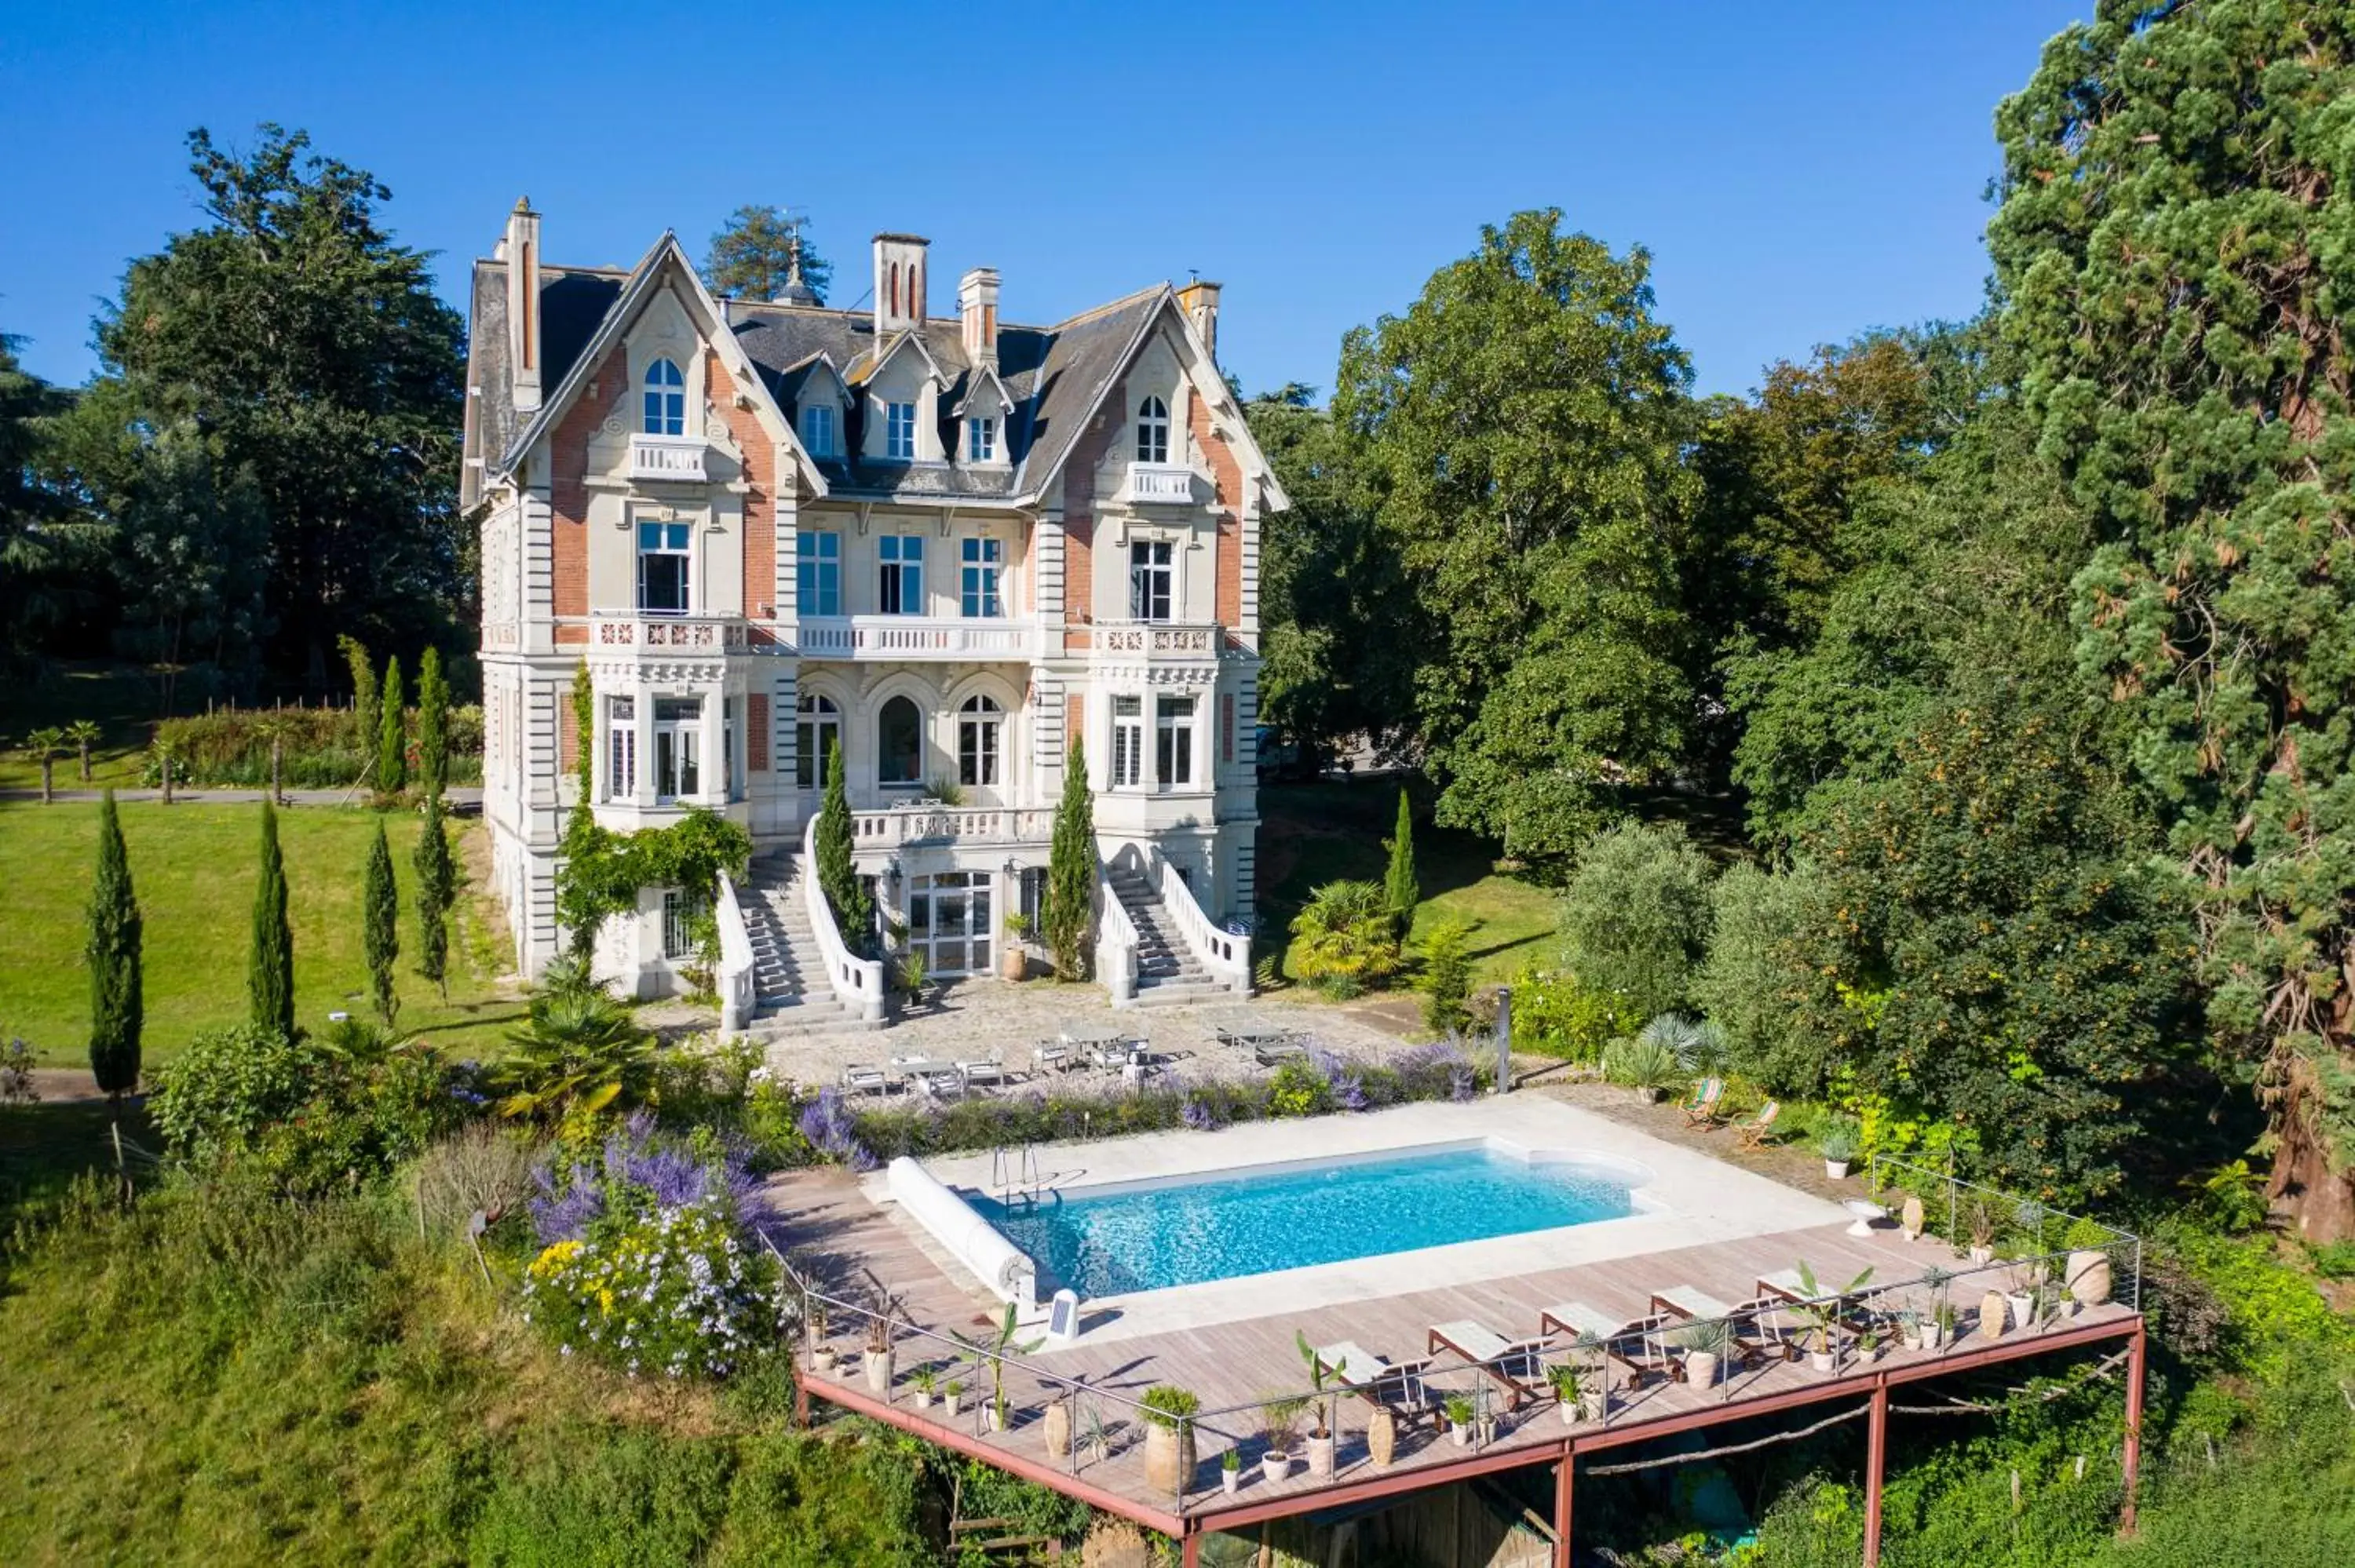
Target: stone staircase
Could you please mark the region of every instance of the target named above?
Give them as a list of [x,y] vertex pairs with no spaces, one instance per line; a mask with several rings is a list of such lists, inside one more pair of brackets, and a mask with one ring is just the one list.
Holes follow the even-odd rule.
[[826,974],[822,953],[809,919],[804,878],[809,874],[798,854],[779,849],[753,859],[741,894],[749,940],[754,956],[755,1012],[746,1033],[762,1041],[825,1033],[862,1032],[879,1027],[835,997]]
[[1156,888],[1144,873],[1129,867],[1112,867],[1107,880],[1138,933],[1135,1006],[1143,1007],[1209,1001],[1231,994],[1213,979],[1187,946]]

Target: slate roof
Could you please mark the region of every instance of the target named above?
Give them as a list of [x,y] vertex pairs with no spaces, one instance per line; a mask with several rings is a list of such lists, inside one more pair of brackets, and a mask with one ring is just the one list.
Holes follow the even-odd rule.
[[[1161,283],[1049,327],[1000,325],[997,375],[1016,404],[1003,434],[1011,468],[818,460],[833,494],[1005,499],[1022,494],[1057,470],[1105,386],[1120,372],[1131,347],[1171,291]],[[872,318],[868,313],[740,301],[729,304],[739,342],[790,420],[799,423],[798,401],[823,354],[853,386],[878,349]],[[496,464],[522,427],[509,400],[506,358],[506,264],[485,260],[475,264],[470,379],[480,390],[468,451]],[[544,269],[541,287],[542,387],[552,397],[620,298],[630,275],[609,269]],[[930,317],[918,331],[924,347],[950,383],[939,397],[943,451],[962,455],[952,412],[971,389],[976,367],[965,353],[958,317]],[[863,399],[854,399],[841,445],[851,453],[862,445]]]

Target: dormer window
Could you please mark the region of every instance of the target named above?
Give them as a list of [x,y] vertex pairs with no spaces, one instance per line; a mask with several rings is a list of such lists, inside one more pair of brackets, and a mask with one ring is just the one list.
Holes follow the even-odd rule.
[[678,366],[667,357],[655,358],[648,367],[645,378],[641,431],[646,434],[673,437],[684,435],[684,379]]
[[977,463],[996,461],[997,436],[996,420],[993,418],[973,417],[966,419],[967,447],[967,461]]
[[1158,396],[1147,396],[1140,406],[1136,427],[1136,461],[1148,464],[1166,464],[1168,460],[1169,440],[1169,420],[1167,406]]
[[916,407],[914,403],[890,402],[886,405],[887,412],[885,457],[896,461],[911,461],[915,458]]
[[835,455],[835,410],[831,404],[818,404],[804,408],[801,417],[801,430],[804,446],[813,457],[829,458]]

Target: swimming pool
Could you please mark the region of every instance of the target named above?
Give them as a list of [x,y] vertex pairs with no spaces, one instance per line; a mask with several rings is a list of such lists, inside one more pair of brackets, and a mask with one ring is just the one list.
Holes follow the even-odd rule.
[[972,1208],[1038,1264],[1041,1290],[1065,1285],[1090,1299],[1626,1217],[1637,1212],[1630,1188],[1636,1173],[1608,1161],[1525,1158],[1482,1145],[1237,1170],[1045,1199],[1035,1207],[964,1193]]

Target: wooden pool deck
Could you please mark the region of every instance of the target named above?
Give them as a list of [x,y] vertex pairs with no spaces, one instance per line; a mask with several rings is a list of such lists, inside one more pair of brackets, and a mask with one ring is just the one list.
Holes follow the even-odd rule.
[[[765,1184],[754,1206],[764,1232],[820,1291],[864,1301],[872,1279],[900,1298],[905,1321],[895,1332],[896,1381],[887,1395],[872,1393],[859,1364],[867,1324],[836,1309],[826,1343],[842,1356],[833,1372],[804,1369],[805,1393],[893,1425],[1179,1539],[1191,1563],[1201,1535],[1523,1467],[1550,1465],[1556,1472],[1556,1562],[1567,1563],[1572,1482],[1578,1457],[1707,1426],[1843,1401],[1870,1424],[1868,1563],[1877,1558],[1881,1439],[1891,1386],[2112,1341],[2129,1351],[2126,1478],[2129,1524],[2139,1425],[2144,1322],[2134,1308],[2115,1301],[1991,1337],[1973,1329],[1983,1294],[2002,1287],[2001,1267],[1975,1272],[1934,1236],[1909,1242],[1893,1228],[1858,1237],[1836,1224],[1455,1286],[1445,1282],[1357,1302],[1092,1342],[1084,1330],[1074,1343],[1027,1352],[1005,1369],[1009,1429],[992,1433],[983,1420],[991,1372],[950,1337],[992,1340],[1002,1307],[891,1206],[874,1203],[847,1172],[823,1171],[786,1174]],[[1335,1473],[1311,1477],[1297,1455],[1289,1478],[1270,1483],[1257,1465],[1256,1404],[1270,1394],[1304,1394],[1309,1383],[1295,1335],[1317,1346],[1348,1340],[1396,1362],[1423,1358],[1433,1325],[1471,1319],[1509,1340],[1537,1336],[1543,1308],[1580,1301],[1624,1320],[1642,1316],[1656,1291],[1686,1286],[1731,1305],[1751,1301],[1760,1280],[1805,1260],[1828,1290],[1871,1268],[1870,1290],[1901,1286],[1934,1266],[1957,1274],[1950,1298],[1962,1319],[1956,1342],[1935,1351],[1893,1348],[1823,1372],[1803,1360],[1764,1359],[1708,1390],[1660,1380],[1631,1392],[1614,1367],[1608,1417],[1567,1425],[1549,1394],[1506,1410],[1500,1384],[1444,1353],[1428,1379],[1434,1397],[1486,1388],[1498,1427],[1488,1444],[1461,1446],[1426,1422],[1401,1425],[1393,1464],[1378,1468],[1366,1451],[1367,1402],[1338,1395]],[[1128,1404],[1163,1383],[1190,1390],[1200,1401],[1195,1473],[1178,1492],[1147,1484],[1143,1428]],[[1049,1453],[1043,1407],[1076,1387],[1091,1391],[1110,1442],[1103,1457]],[[910,1374],[924,1364],[966,1385],[964,1413],[917,1408]],[[1231,1446],[1242,1450],[1244,1483],[1231,1495],[1221,1485],[1220,1457]],[[1898,1287],[1883,1305],[1926,1298]]]

